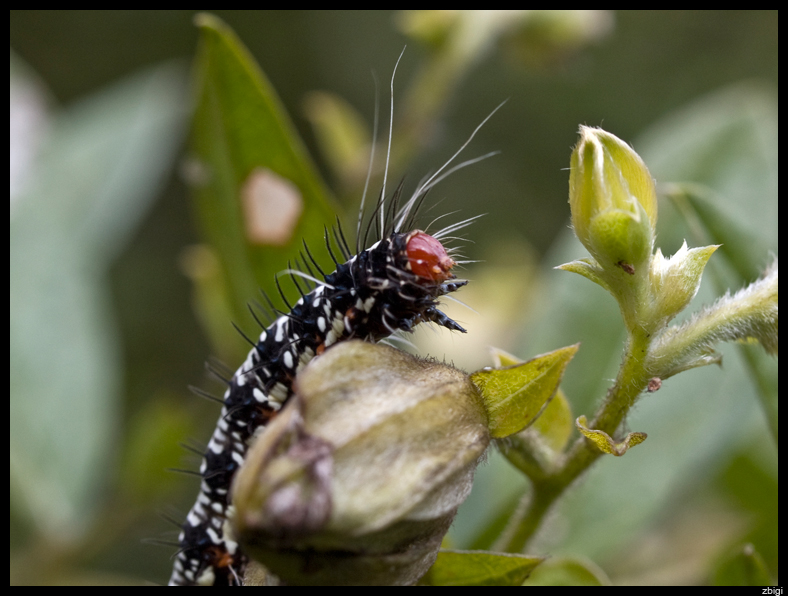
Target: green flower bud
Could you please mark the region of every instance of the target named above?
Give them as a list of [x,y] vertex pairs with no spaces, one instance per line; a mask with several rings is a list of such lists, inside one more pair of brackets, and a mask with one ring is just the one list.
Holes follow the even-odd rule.
[[580,126],[580,139],[571,156],[570,187],[569,199],[574,230],[579,239],[604,269],[617,267],[631,274],[647,262],[651,254],[657,215],[655,184],[644,162],[631,147],[613,135],[601,129]]
[[469,493],[475,468],[490,440],[486,413],[476,389],[465,374],[441,363],[420,360],[390,347],[347,341],[332,348],[305,368],[296,379],[296,394],[256,440],[234,484],[235,530],[247,553],[288,584],[374,584],[414,584],[430,567],[457,509]]

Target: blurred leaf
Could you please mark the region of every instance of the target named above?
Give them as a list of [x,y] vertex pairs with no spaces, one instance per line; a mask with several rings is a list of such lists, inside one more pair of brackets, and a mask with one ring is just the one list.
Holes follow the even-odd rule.
[[[762,274],[763,258],[769,251],[761,236],[744,227],[742,220],[734,220],[718,207],[721,201],[710,189],[698,184],[669,184],[668,196],[680,212],[686,217],[695,237],[703,240],[707,239],[721,245],[721,253],[736,275],[736,281],[742,285],[753,282]],[[776,360],[753,346],[741,344],[738,348],[759,391],[759,397],[775,441],[778,441],[778,391],[775,372]],[[726,291],[725,280],[718,268],[710,268],[711,277],[719,293]]]
[[371,137],[368,125],[360,113],[344,99],[332,93],[316,91],[309,94],[304,101],[305,112],[313,127],[320,146],[322,156],[344,188],[353,188],[363,185],[369,165]]
[[[152,398],[128,424],[126,447],[120,468],[117,474],[120,484],[119,492],[126,501],[137,503],[143,508],[153,502],[161,501],[163,493],[173,486],[181,486],[183,481],[180,475],[173,474],[171,468],[183,464],[183,447],[174,441],[172,437],[187,437],[195,430],[191,419],[183,415],[183,410],[173,406],[173,401],[163,392]],[[194,459],[200,460],[195,454]]]
[[567,558],[553,558],[546,561],[536,569],[532,575],[525,582],[525,586],[602,586],[611,585],[609,580],[602,569],[589,561]]
[[440,586],[519,586],[545,558],[485,551],[465,551],[441,550],[435,562],[426,575],[420,580],[419,585]]
[[684,184],[680,183],[668,186],[667,195],[686,218],[690,225],[695,224],[699,244],[714,244],[721,245],[721,253],[731,264],[742,281],[754,281],[761,273],[760,264],[763,257],[768,252],[768,248],[757,235],[753,234],[744,227],[741,221],[734,220],[719,208],[720,201],[711,190],[701,185],[689,183]]
[[522,364],[512,366],[502,369],[485,369],[472,374],[471,379],[480,390],[490,421],[490,430],[494,438],[502,438],[521,431],[532,423],[555,393],[568,363],[577,351],[578,345],[573,345],[538,356]]
[[[493,518],[485,520],[485,524],[479,524],[480,532],[467,543],[470,550],[489,550],[507,526],[510,518],[522,499],[521,491],[509,491],[512,493],[502,506],[495,508],[489,506],[489,500],[485,504],[485,509],[498,512]],[[509,471],[508,464],[501,463],[495,471],[500,476],[507,476]],[[502,457],[500,453],[493,452],[490,457],[490,461],[500,461]],[[481,467],[476,475],[485,473],[486,467]],[[454,526],[452,531],[456,534],[457,530]],[[451,531],[448,538],[453,538]],[[476,510],[482,510],[481,506]]]
[[[333,225],[333,209],[329,195],[272,87],[250,54],[231,29],[215,16],[200,14],[195,20],[201,31],[201,41],[195,65],[197,101],[193,124],[192,149],[195,157],[190,167],[196,206],[203,233],[218,255],[228,287],[232,310],[239,321],[248,318],[245,305],[263,288],[271,297],[277,294],[274,278],[287,262],[298,255],[303,238],[314,245],[320,242],[325,225]],[[255,236],[255,227],[280,214],[280,206],[266,202],[274,193],[256,192],[253,181],[265,175],[289,188],[288,201],[302,211],[279,232],[280,239],[270,242]],[[319,250],[315,256],[328,266],[328,257]],[[295,294],[294,288],[286,288],[286,293]]]
[[719,566],[714,578],[714,585],[721,586],[769,586],[773,584],[763,559],[751,544],[747,544],[738,552],[732,556],[725,559]]
[[183,113],[182,70],[170,64],[141,73],[87,99],[56,116],[31,180],[13,207],[10,225],[10,419],[10,466],[12,510],[27,514],[46,533],[71,542],[83,532],[99,509],[98,504],[111,474],[113,447],[117,441],[118,403],[121,378],[117,340],[106,284],[107,269],[146,212],[178,146]]
[[[702,97],[682,109],[672,112],[638,138],[637,148],[658,183],[658,191],[664,183],[698,183],[711,191],[707,195],[714,208],[714,228],[722,221],[736,222],[737,234],[748,233],[758,239],[759,245],[764,251],[775,250],[778,237],[777,210],[778,175],[778,151],[777,147],[778,119],[776,90],[747,82],[726,87]],[[687,227],[666,203],[660,203],[660,240],[664,253],[667,247],[680,245],[687,232]],[[767,254],[753,255],[757,269],[766,263]],[[709,244],[696,238],[694,244]],[[752,247],[746,253],[752,255]]]

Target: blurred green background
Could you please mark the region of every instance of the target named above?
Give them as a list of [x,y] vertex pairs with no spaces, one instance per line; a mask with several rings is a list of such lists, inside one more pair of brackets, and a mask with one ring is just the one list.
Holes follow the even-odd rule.
[[[168,467],[197,467],[176,444],[190,437],[204,442],[215,423],[217,408],[188,394],[187,385],[209,386],[202,363],[213,352],[193,311],[190,283],[183,272],[184,250],[199,241],[183,176],[182,151],[188,128],[188,75],[198,36],[191,11],[143,12],[10,11],[12,75],[35,81],[57,140],[41,159],[61,168],[14,191],[14,86],[12,82],[11,583],[161,583],[169,576],[171,549],[143,543],[144,538],[174,539],[176,533],[156,512],[180,519],[196,496],[197,480],[163,471]],[[619,331],[588,327],[567,307],[600,299],[589,317],[615,321],[615,306],[582,279],[556,282],[550,267],[584,255],[568,234],[567,166],[579,123],[600,126],[635,145],[659,183],[689,179],[705,183],[722,196],[722,209],[759,241],[758,268],[766,265],[768,251],[777,252],[776,161],[777,11],[660,12],[639,11],[587,14],[585,35],[540,38],[538,27],[476,51],[412,162],[392,175],[413,183],[445,161],[498,103],[509,102],[486,124],[464,156],[500,153],[451,177],[434,192],[440,212],[461,210],[460,217],[486,213],[469,231],[468,257],[483,261],[466,272],[473,283],[459,297],[477,311],[450,310],[469,330],[467,337],[422,334],[421,349],[472,371],[486,365],[486,346],[494,344],[522,357],[584,340],[574,373],[570,365],[565,387],[576,414],[591,414],[618,362]],[[630,429],[650,432],[649,440],[620,461],[602,461],[550,520],[534,551],[592,559],[617,583],[711,583],[745,542],[752,542],[775,577],[777,572],[776,451],[744,370],[731,350],[723,368],[689,372],[672,380],[636,410]],[[320,149],[304,106],[309,92],[324,89],[345,99],[372,125],[375,101],[374,69],[384,105],[393,62],[408,43],[395,83],[404,92],[430,58],[430,48],[403,34],[405,16],[389,12],[218,12],[250,50],[275,87],[327,181],[351,214],[359,198],[345,195]],[[454,548],[476,545],[480,528],[508,504],[525,483],[493,455],[450,537]],[[665,203],[657,229],[663,252],[671,255],[684,237],[698,245]],[[78,202],[98,186],[100,198],[75,213],[45,203],[51,195]],[[98,140],[125,124],[132,133],[144,127],[139,143]],[[50,430],[65,426],[87,441],[76,450],[63,449],[69,439]],[[95,128],[81,162],[82,138],[68,131],[87,121]],[[583,366],[583,353],[613,351],[605,369],[592,360]],[[25,296],[47,294],[47,316]],[[86,332],[87,351],[75,348],[74,332]],[[691,309],[722,291],[707,287]],[[51,228],[26,215],[33,204]],[[723,269],[718,278],[737,285],[736,279]],[[687,159],[702,152],[709,161]],[[253,332],[253,321],[238,322]]]

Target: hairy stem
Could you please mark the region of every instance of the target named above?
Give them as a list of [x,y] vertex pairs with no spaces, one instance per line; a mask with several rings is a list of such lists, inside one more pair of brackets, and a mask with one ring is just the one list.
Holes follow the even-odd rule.
[[[522,552],[530,540],[534,536],[551,507],[569,486],[603,454],[600,450],[581,435],[575,442],[556,468],[533,482],[531,492],[525,495],[514,515],[493,548],[505,552]],[[613,436],[640,394],[648,383],[648,375],[644,365],[648,342],[648,335],[636,330],[629,335],[624,361],[615,383],[608,392],[606,399],[588,426]]]

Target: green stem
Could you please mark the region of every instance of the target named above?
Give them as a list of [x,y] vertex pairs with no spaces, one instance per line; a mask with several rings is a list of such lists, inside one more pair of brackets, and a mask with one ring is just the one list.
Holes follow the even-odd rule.
[[[554,503],[572,483],[602,455],[601,451],[584,437],[579,437],[572,446],[563,461],[552,471],[535,480],[532,485],[532,491],[526,495],[504,531],[494,546],[495,550],[520,553],[539,528],[544,518]],[[605,402],[588,427],[603,431],[613,436],[640,394],[649,382],[645,365],[645,357],[649,339],[645,333],[635,331],[630,334],[624,361],[616,381],[609,391]]]

